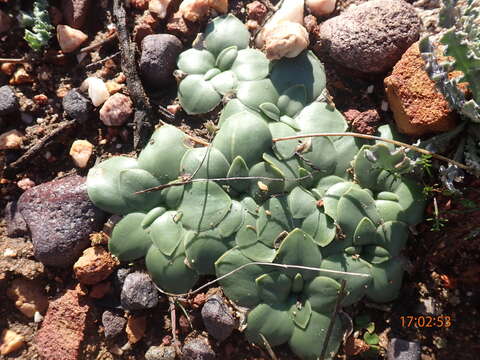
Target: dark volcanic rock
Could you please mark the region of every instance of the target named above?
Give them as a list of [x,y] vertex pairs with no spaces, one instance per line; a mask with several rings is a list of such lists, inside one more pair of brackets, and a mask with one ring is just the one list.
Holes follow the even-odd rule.
[[127,321],[122,315],[122,311],[112,310],[105,310],[102,315],[102,323],[104,327],[105,335],[106,338],[112,338],[122,333],[126,325]]
[[182,360],[214,360],[216,357],[215,353],[208,342],[208,339],[199,336],[186,342],[182,350]]
[[69,267],[80,256],[82,252],[90,243],[88,236],[91,232],[99,230],[105,221],[105,213],[93,205],[87,195],[85,178],[75,175],[60,179],[51,181],[34,187],[24,192],[18,200],[18,208],[26,222],[31,234],[35,257],[46,265],[62,267]]
[[123,308],[129,310],[138,310],[154,308],[158,303],[159,295],[157,290],[148,274],[139,272],[135,272],[127,275],[124,282],[121,293],[121,303]]
[[91,102],[76,89],[71,89],[62,100],[62,104],[65,111],[71,118],[79,121],[80,122],[85,122],[90,116],[93,109],[93,106]]
[[14,92],[10,86],[6,85],[0,87],[0,116],[8,115],[9,114],[14,112],[18,110],[19,106],[18,101]]
[[204,324],[209,334],[219,341],[225,340],[232,332],[236,324],[235,319],[230,310],[223,300],[221,296],[217,295],[210,296],[202,308],[201,314]]
[[67,25],[77,29],[82,29],[84,25],[87,18],[88,12],[90,6],[91,0],[62,0],[63,17]]
[[5,217],[7,228],[7,235],[10,237],[20,237],[28,234],[28,230],[26,222],[21,214],[18,210],[17,203],[15,200],[14,202],[10,202],[6,204],[5,211]]
[[142,52],[139,66],[143,80],[148,86],[156,88],[161,88],[166,84],[173,80],[173,72],[176,67],[176,60],[183,48],[181,41],[175,36],[168,34],[147,35],[142,41]]
[[320,27],[320,37],[322,46],[333,60],[346,67],[365,73],[383,73],[392,68],[406,50],[418,39],[421,26],[421,19],[417,16],[413,6],[402,0],[372,0],[357,6],[351,6],[345,12],[322,23]]
[[397,338],[392,338],[390,341],[387,352],[388,356],[388,360],[416,360],[420,359],[420,344],[417,342],[411,342]]

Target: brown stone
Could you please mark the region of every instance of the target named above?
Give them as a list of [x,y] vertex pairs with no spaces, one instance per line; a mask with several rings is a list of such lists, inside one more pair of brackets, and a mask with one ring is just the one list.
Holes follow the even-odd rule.
[[48,306],[48,300],[41,285],[37,281],[19,278],[13,281],[7,292],[8,297],[12,300],[17,308],[26,316],[32,319],[37,311],[42,314],[45,312]]
[[395,65],[391,75],[387,77],[384,81],[386,92],[390,107],[394,115],[395,121],[400,132],[410,135],[419,136],[429,133],[447,131],[453,129],[456,123],[456,114],[451,110],[447,101],[444,97],[436,88],[435,84],[429,77],[425,70],[425,63],[419,52],[418,43],[415,43],[406,51],[399,62]]
[[9,354],[17,350],[23,346],[24,342],[24,338],[22,335],[18,334],[13,331],[9,329],[2,330],[0,337],[0,354],[5,355]]
[[145,334],[146,328],[146,317],[144,316],[130,316],[127,323],[126,330],[129,342],[133,344],[136,343],[142,339]]
[[103,105],[99,113],[101,121],[107,126],[121,126],[125,124],[133,112],[133,103],[129,97],[120,93],[116,93],[108,98]]
[[102,298],[112,290],[111,283],[109,282],[103,282],[97,284],[93,286],[89,294],[89,296],[96,299],[100,299]]
[[117,264],[117,262],[107,250],[100,246],[91,247],[84,250],[83,254],[73,266],[74,272],[81,283],[91,285],[96,284],[106,279],[113,271]]
[[38,352],[43,359],[50,360],[77,360],[81,358],[80,353],[80,347],[85,335],[85,331],[87,326],[87,321],[91,308],[87,298],[83,296],[76,290],[67,290],[64,294],[57,299],[51,302],[40,329],[37,334],[35,341]]

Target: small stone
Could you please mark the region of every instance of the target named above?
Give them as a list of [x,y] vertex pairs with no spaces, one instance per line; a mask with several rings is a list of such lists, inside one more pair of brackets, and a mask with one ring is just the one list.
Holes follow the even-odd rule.
[[9,31],[9,30],[11,26],[11,20],[9,16],[4,12],[0,9],[0,33],[6,32]]
[[105,83],[102,79],[95,77],[89,77],[82,84],[81,88],[88,88],[88,94],[94,106],[97,107],[101,105],[110,97],[110,93],[109,93]]
[[24,67],[19,67],[14,73],[12,77],[9,82],[10,85],[18,85],[30,83],[33,83],[34,81],[33,77],[28,74]]
[[437,89],[435,84],[429,77],[425,69],[425,62],[421,56],[417,42],[408,49],[394,68],[391,75],[384,79],[387,98],[393,113],[396,124],[400,132],[410,135],[419,136],[429,133],[436,132],[443,132],[453,129],[456,125],[456,117],[445,98]]
[[67,24],[72,27],[78,29],[82,29],[84,25],[87,18],[88,12],[90,6],[91,0],[62,0],[62,4],[63,16]]
[[48,306],[48,300],[42,286],[37,282],[32,280],[17,278],[12,283],[7,292],[8,297],[12,300],[17,308],[26,316],[30,318],[33,318],[36,312],[43,313],[45,312]]
[[14,202],[10,202],[6,205],[4,213],[5,218],[7,226],[7,235],[10,237],[20,237],[28,234],[28,229],[25,221],[23,217],[17,207],[17,203],[15,200]]
[[116,272],[114,278],[114,286],[121,291],[122,288],[126,278],[131,272],[131,269],[123,268],[119,268]]
[[172,74],[176,67],[176,60],[183,48],[181,41],[173,35],[167,34],[147,35],[142,42],[142,52],[139,65],[143,80],[149,86],[156,88],[163,88],[168,83],[173,82],[173,76]]
[[93,145],[89,141],[85,140],[75,140],[72,144],[69,154],[72,158],[74,162],[77,167],[82,168],[86,167],[91,156],[93,152]]
[[130,316],[128,319],[126,329],[127,336],[130,343],[134,344],[138,342],[142,339],[145,334],[146,328],[146,316]]
[[209,334],[219,341],[222,341],[229,337],[236,325],[236,321],[231,311],[225,303],[221,296],[217,295],[214,295],[208,298],[201,311],[203,322]]
[[121,303],[123,308],[129,310],[138,310],[155,308],[154,307],[158,305],[159,295],[157,290],[148,274],[139,272],[135,272],[127,275],[121,291]]
[[112,288],[110,282],[101,282],[101,283],[93,285],[89,294],[90,297],[96,299],[100,299],[104,298],[107,294],[111,292]]
[[41,357],[47,359],[77,360],[81,358],[80,353],[81,344],[85,336],[89,314],[92,308],[87,298],[84,297],[78,289],[73,290],[68,290],[55,300],[50,303],[40,329],[37,333],[35,340],[37,350]]
[[9,62],[5,62],[0,65],[0,71],[4,73],[6,75],[11,76],[14,72],[17,65],[17,64]]
[[65,267],[71,266],[89,244],[88,234],[99,230],[105,221],[105,213],[96,207],[89,199],[86,188],[86,178],[75,175],[65,177],[38,185],[24,192],[18,200],[18,209],[25,220],[31,233],[35,257],[46,265]]
[[99,113],[100,115],[100,120],[107,126],[121,126],[125,124],[133,112],[133,103],[129,97],[120,93],[116,93],[107,99],[103,105]]
[[43,320],[43,316],[37,311],[36,313],[35,311],[34,317],[34,321],[35,323],[39,323]]
[[0,354],[5,355],[9,354],[21,348],[25,343],[23,335],[18,334],[13,331],[9,329],[4,329],[0,336]]
[[321,16],[327,16],[331,14],[335,10],[336,4],[336,0],[306,0],[306,3],[307,7],[313,15],[320,17]]
[[113,338],[121,334],[128,320],[123,317],[123,312],[116,310],[105,310],[102,315],[102,323],[104,327],[105,337],[108,338]]
[[68,116],[80,122],[84,122],[88,120],[91,114],[92,110],[92,106],[91,102],[76,89],[72,89],[63,97],[62,102],[63,107]]
[[154,14],[160,19],[164,19],[166,16],[168,7],[171,1],[172,0],[150,0],[148,4],[148,8],[149,12]]
[[18,100],[12,88],[8,85],[0,86],[0,116],[7,115],[16,112],[19,108]]
[[361,134],[374,135],[380,122],[380,117],[376,109],[372,109],[361,112],[357,112],[359,113],[351,120],[352,129]]
[[185,343],[182,349],[182,360],[214,360],[216,357],[216,355],[209,343],[207,338],[199,336],[195,338],[190,340]]
[[151,346],[147,351],[145,354],[145,360],[175,360],[176,356],[176,352],[174,346],[169,346],[162,345],[158,346]]
[[73,267],[75,274],[79,281],[83,284],[91,285],[96,284],[106,279],[111,274],[118,263],[107,250],[100,246],[93,247],[90,247],[83,251],[83,255],[76,262]]
[[11,130],[9,131],[4,133],[0,135],[0,150],[3,150],[18,149],[21,147],[23,140],[23,134],[21,133],[17,130]]
[[121,91],[124,87],[124,85],[117,82],[113,80],[109,80],[106,82],[106,86],[110,94],[112,95]]
[[417,342],[412,342],[404,340],[397,338],[392,338],[389,343],[387,353],[387,360],[420,360],[420,344]]
[[71,27],[67,25],[57,25],[57,37],[61,50],[65,53],[70,53],[76,50],[83,43],[88,39],[88,35],[77,29]]
[[262,23],[266,16],[268,12],[268,10],[266,6],[261,2],[257,0],[247,4],[247,15],[250,20],[254,20],[258,23]]
[[148,8],[149,4],[152,0],[130,0],[130,3],[132,7],[140,10],[145,10]]
[[371,73],[375,74],[387,72],[396,63],[411,44],[418,40],[421,27],[421,20],[417,15],[414,7],[403,0],[372,0],[356,6],[351,6],[341,14],[322,23],[319,31],[322,48],[329,54],[330,58],[344,66],[365,73]]

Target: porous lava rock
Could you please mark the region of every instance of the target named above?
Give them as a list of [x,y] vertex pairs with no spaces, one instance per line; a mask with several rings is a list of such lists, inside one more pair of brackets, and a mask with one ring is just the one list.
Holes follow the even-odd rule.
[[229,337],[235,327],[236,323],[235,319],[231,311],[225,303],[221,296],[216,294],[208,298],[201,311],[203,322],[209,334],[217,340],[222,341]]

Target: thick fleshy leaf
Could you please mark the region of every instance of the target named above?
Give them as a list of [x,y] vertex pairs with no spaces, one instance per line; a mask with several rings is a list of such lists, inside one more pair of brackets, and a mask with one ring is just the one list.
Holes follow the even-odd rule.
[[181,243],[172,257],[168,257],[161,253],[155,246],[151,246],[145,258],[146,267],[155,284],[163,290],[171,293],[180,294],[188,292],[197,281],[198,279],[198,274],[193,270],[188,267],[185,263],[185,257],[183,245]]
[[337,164],[335,170],[334,175],[348,179],[350,178],[349,172],[347,170],[352,167],[352,160],[362,146],[363,144],[367,143],[368,140],[356,138],[348,136],[343,136],[345,137],[341,137],[334,142],[337,160]]
[[249,81],[240,81],[237,92],[237,98],[245,105],[255,110],[258,110],[260,105],[264,103],[271,103],[276,104],[278,99],[278,94],[270,79],[266,79]]
[[275,241],[281,233],[291,231],[293,228],[293,224],[286,197],[274,197],[267,200],[260,208],[258,214],[259,215],[256,224],[256,228],[259,241],[272,248],[274,247]]
[[162,207],[157,207],[152,209],[145,215],[145,216],[141,223],[141,225],[143,229],[147,229],[155,220],[167,211],[166,208]]
[[167,183],[178,178],[180,174],[180,163],[184,154],[190,147],[187,142],[188,138],[186,134],[175,127],[171,125],[163,125],[154,132],[150,140],[144,149],[140,153],[138,160],[139,167],[150,172],[163,184]]
[[305,218],[311,214],[316,210],[316,201],[314,197],[308,192],[303,188],[299,187],[295,187],[288,196],[288,204],[293,218],[300,219]]
[[221,237],[217,229],[200,232],[186,238],[185,243],[185,251],[189,262],[192,268],[200,274],[215,274],[214,263],[219,257],[229,249],[226,240]]
[[308,326],[312,313],[311,303],[307,300],[302,303],[298,302],[292,305],[289,312],[294,322],[299,328],[304,329]]
[[235,46],[231,46],[222,50],[217,57],[215,65],[218,68],[222,71],[226,71],[226,70],[230,69],[238,54],[238,48]]
[[[319,96],[325,88],[326,82],[326,78],[323,65],[317,57],[310,51],[306,50],[294,58],[283,58],[273,63],[271,74],[270,76],[278,91],[282,93],[289,88],[296,85],[302,85],[305,87],[307,95],[307,102],[311,102]],[[293,71],[290,69],[297,69],[297,71]]]
[[257,177],[259,180],[250,180],[250,194],[256,201],[263,201],[272,195],[274,195],[282,193],[284,189],[284,177],[281,171],[277,168],[265,162],[261,162],[251,167],[249,174],[250,177]]
[[222,178],[226,176],[230,165],[223,155],[218,149],[209,146],[209,147],[194,148],[187,151],[184,155],[181,162],[181,174],[196,175],[192,178]]
[[317,276],[311,281],[306,284],[304,288],[303,294],[304,298],[310,302],[312,310],[326,314],[331,314],[336,302],[339,295],[340,285],[338,282],[329,277],[325,276]]
[[305,106],[307,101],[306,100],[307,95],[305,87],[302,83],[301,85],[295,85],[285,90],[280,96],[278,100],[277,105],[281,112],[286,115],[291,117],[295,117]]
[[264,345],[264,342],[260,334],[264,336],[270,346],[276,346],[287,342],[290,338],[294,328],[294,324],[289,315],[288,311],[291,305],[286,303],[271,305],[262,303],[249,312],[247,319],[247,329],[244,331],[248,341],[255,343],[259,345]]
[[388,251],[392,257],[398,256],[405,247],[408,239],[408,226],[404,222],[396,221],[388,221],[378,227],[377,231],[381,239],[379,244],[388,250]]
[[212,84],[204,80],[202,75],[189,75],[180,82],[178,89],[178,96],[182,107],[186,113],[191,115],[207,113],[215,108],[221,101],[221,97]]
[[124,262],[131,261],[144,257],[151,246],[152,242],[147,231],[142,228],[141,224],[146,215],[142,213],[130,213],[120,220],[115,226],[108,244],[109,250],[112,254],[116,256],[119,260]]
[[354,245],[368,245],[373,244],[378,245],[381,239],[377,233],[377,229],[374,223],[368,218],[364,217],[358,224],[355,230],[353,241]]
[[236,89],[237,89],[238,85],[238,80],[235,74],[231,71],[224,71],[211,79],[211,83],[217,92],[223,95],[229,94],[233,94]]
[[244,255],[253,261],[268,262],[272,262],[276,255],[276,250],[273,248],[267,246],[262,243],[257,241],[257,242],[253,243],[250,245],[241,247],[240,249],[243,255]]
[[288,192],[291,191],[294,187],[298,185],[299,181],[298,179],[301,166],[299,161],[295,156],[287,160],[280,160],[275,156],[271,155],[267,153],[263,153],[263,158],[267,163],[279,170],[282,175],[285,179],[284,191]]
[[179,217],[179,213],[175,211],[167,211],[153,222],[149,230],[153,244],[166,256],[171,256],[182,240],[184,230],[178,218]]
[[371,269],[371,274],[373,279],[372,283],[368,288],[366,293],[367,297],[377,302],[388,302],[394,300],[398,295],[401,287],[404,270],[404,262],[402,258],[396,257],[388,261],[374,266]]
[[226,238],[238,231],[243,223],[245,216],[246,212],[243,208],[242,204],[236,200],[232,200],[232,204],[230,210],[223,220],[220,223],[217,227],[219,234],[224,238]]
[[[313,102],[307,106],[300,112],[296,118],[296,120],[303,134],[323,132],[328,133],[345,132],[348,126],[346,120],[340,112],[326,103],[322,102]],[[337,140],[340,138],[334,137],[331,139]]]
[[240,228],[237,232],[235,236],[236,242],[239,248],[244,248],[253,245],[257,242],[257,232],[255,227],[256,223],[256,219],[253,215],[246,211],[244,221]]
[[101,209],[111,213],[122,214],[128,214],[131,210],[129,205],[121,195],[118,187],[120,171],[130,169],[138,168],[137,160],[132,158],[121,156],[116,156],[110,158],[91,169],[88,173],[86,184],[87,184],[87,191],[90,199],[95,205]]
[[387,261],[391,258],[391,256],[387,249],[384,248],[380,246],[372,245],[367,245],[369,246],[364,246],[362,250],[362,258],[366,260],[368,262],[372,264],[378,264],[383,263]]
[[322,247],[326,246],[334,240],[336,235],[336,227],[333,220],[329,216],[318,210],[316,210],[304,219],[302,223],[301,229],[310,235],[315,243]]
[[[330,324],[330,314],[327,315],[313,311],[308,325],[304,330],[296,325],[291,336],[289,343],[291,350],[299,357],[306,360],[315,360],[320,357],[328,328]],[[344,332],[344,327],[339,316],[336,317],[333,329],[328,344],[325,359],[331,359],[335,356],[342,341]]]
[[[227,176],[229,178],[249,177],[249,169],[244,160],[241,156],[236,156],[233,160],[228,171]],[[230,180],[229,183],[230,186],[237,191],[242,192],[247,191],[249,187],[249,181],[245,180]]]
[[217,56],[223,50],[231,46],[236,46],[238,50],[243,49],[248,47],[250,37],[250,33],[244,24],[239,19],[232,15],[226,15],[217,17],[208,23],[204,34],[205,36],[204,42],[205,46],[213,55]]
[[269,118],[270,119],[275,121],[279,121],[280,119],[280,111],[277,106],[271,103],[267,102],[268,103],[263,103],[259,105],[259,111]]
[[161,197],[162,203],[164,203],[167,207],[168,208],[172,209],[176,209],[180,204],[183,198],[185,188],[184,184],[179,186],[171,186],[161,190]]
[[[269,267],[258,265],[246,265],[253,261],[244,256],[237,247],[228,251],[219,258],[215,264],[217,278],[230,273],[232,274],[219,280],[227,297],[240,306],[251,307],[257,305],[260,301],[258,290],[255,280],[261,275],[273,270]],[[245,266],[238,271],[231,273],[231,272],[243,266]]]
[[204,81],[208,81],[212,79],[214,77],[221,73],[221,70],[217,68],[214,68],[209,70],[204,74],[203,79]]
[[245,105],[239,100],[235,98],[236,99],[231,99],[225,106],[221,112],[220,118],[219,119],[218,126],[221,128],[228,117],[232,116],[232,115],[240,112],[245,111],[253,113],[256,115],[258,114],[256,112]]
[[161,204],[161,195],[160,191],[154,191],[138,194],[135,192],[155,187],[160,185],[160,181],[149,172],[142,169],[127,169],[120,171],[119,177],[119,189],[120,193],[125,200],[125,201],[131,209],[135,209],[136,211],[147,212]]
[[259,294],[263,302],[270,304],[275,304],[284,303],[287,299],[290,293],[292,282],[290,278],[281,271],[273,271],[273,272],[259,276],[255,281],[259,289]]
[[[262,154],[270,149],[272,145],[272,137],[266,122],[258,115],[254,115],[253,113],[244,111],[231,116],[226,120],[217,134],[213,142],[213,146],[222,152],[229,162],[233,161],[237,156],[241,156],[249,167],[261,160]],[[253,129],[256,135],[251,137]]]
[[424,194],[422,192],[423,187],[413,180],[408,178],[402,178],[403,182],[398,186],[394,192],[399,198],[399,203],[404,211],[400,220],[404,221],[410,225],[415,225],[419,223],[423,220],[423,217],[426,201]]
[[[285,238],[280,246],[275,262],[281,264],[296,265],[312,267],[320,267],[322,257],[317,245],[313,241],[309,235],[303,231],[297,228],[295,229]],[[303,277],[306,281],[313,278],[318,275],[318,272],[310,270],[287,269],[287,273],[293,276],[297,273],[301,273]]]
[[358,185],[351,182],[338,182],[330,187],[324,194],[323,198],[325,213],[332,218],[336,220],[338,218],[337,213],[338,203],[341,197],[352,188],[356,188],[359,189]]
[[256,49],[251,49],[249,48],[240,50],[231,68],[231,70],[235,72],[239,80],[244,81],[259,80],[263,79],[268,76],[269,72],[270,62],[266,57],[264,53]]
[[[275,143],[273,149],[278,158],[285,159],[289,159],[295,154],[298,144],[298,140],[288,140]],[[273,122],[268,124],[271,133],[273,138],[286,137],[293,136],[297,133],[289,126],[283,123],[279,122]]]
[[318,137],[303,140],[308,144],[305,151],[301,154],[303,161],[303,166],[308,169],[317,174],[316,178],[322,177],[326,175],[330,175],[334,170],[336,166],[337,158],[334,145],[331,139],[326,137]]
[[381,218],[384,222],[397,220],[397,219],[401,218],[403,210],[398,202],[386,200],[376,200],[375,203],[378,211]]
[[314,189],[311,189],[312,194],[319,200],[322,199],[328,189],[334,185],[340,182],[344,182],[346,181],[342,178],[334,175],[329,175],[331,176],[322,177],[317,184]]
[[178,58],[177,65],[180,70],[188,74],[205,74],[209,70],[213,68],[215,64],[215,58],[209,51],[205,50],[200,50],[192,48],[181,53]]
[[183,213],[182,218],[182,223],[185,228],[199,232],[216,227],[229,211],[231,207],[231,199],[219,185],[214,182],[209,181],[207,182],[197,182],[186,185],[184,195],[178,210]]

